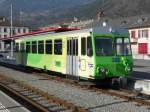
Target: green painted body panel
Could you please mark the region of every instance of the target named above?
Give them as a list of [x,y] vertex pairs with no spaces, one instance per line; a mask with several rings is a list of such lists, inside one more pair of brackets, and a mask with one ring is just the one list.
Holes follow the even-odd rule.
[[[125,77],[129,75],[130,73],[124,69],[126,69],[126,67],[131,67],[131,69],[133,65],[132,61],[132,57],[131,56],[125,57],[121,56],[117,56],[117,58],[121,61],[119,62],[114,62],[112,61],[114,57],[96,57],[95,60],[95,76],[96,80],[98,78],[104,78],[119,77]],[[101,68],[105,68],[107,70],[107,74],[104,75],[106,76],[102,76],[102,74],[100,74],[98,69],[100,69]],[[126,63],[127,61],[128,65]]]
[[27,66],[30,66],[43,69],[55,71],[59,72],[63,72],[65,70],[63,69],[65,65],[63,64],[65,63],[61,56],[46,55],[38,54],[28,54],[27,59]]
[[[133,63],[133,59],[132,55],[128,56],[96,56],[96,51],[94,49],[96,49],[95,46],[95,38],[97,37],[101,38],[102,37],[109,37],[114,39],[122,37],[129,38],[129,36],[127,35],[121,35],[115,34],[117,35],[110,34],[106,35],[108,34],[97,34],[93,33],[93,48],[94,62],[94,79],[102,79],[106,78],[121,77],[126,77],[130,74],[132,73]],[[106,74],[102,74],[99,72],[99,68],[100,69],[103,68],[107,70]],[[113,58],[116,58],[120,60],[119,62],[113,62]],[[125,69],[130,68],[131,68],[131,71],[130,72]]]

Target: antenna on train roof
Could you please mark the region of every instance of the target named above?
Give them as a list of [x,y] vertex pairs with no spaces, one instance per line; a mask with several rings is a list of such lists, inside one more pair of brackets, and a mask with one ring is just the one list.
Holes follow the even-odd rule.
[[110,27],[109,30],[109,32],[112,32],[112,27]]
[[107,25],[106,21],[105,21],[102,23],[103,27],[106,27]]
[[[107,22],[105,20],[102,24],[103,27],[106,27],[107,26]],[[109,28],[109,32],[112,32],[113,30],[111,26]]]

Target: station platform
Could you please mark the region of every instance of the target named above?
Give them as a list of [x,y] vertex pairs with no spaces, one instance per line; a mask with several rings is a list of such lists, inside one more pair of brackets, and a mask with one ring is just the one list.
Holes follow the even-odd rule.
[[0,62],[8,63],[9,64],[16,65],[16,60],[15,59],[7,58],[0,58]]
[[128,78],[128,87],[131,89],[133,89],[140,92],[141,93],[147,94],[150,95],[150,60],[134,60],[134,67],[132,75]]
[[[147,94],[150,95],[150,60],[134,60],[134,65],[133,72],[127,79],[127,86],[128,88],[133,90],[138,91],[141,93]],[[0,62],[3,62],[11,64],[16,65],[16,63],[15,59],[7,58],[0,58]]]
[[0,62],[3,62],[16,65],[16,61],[14,56],[13,59],[10,55],[12,54],[9,52],[0,52]]

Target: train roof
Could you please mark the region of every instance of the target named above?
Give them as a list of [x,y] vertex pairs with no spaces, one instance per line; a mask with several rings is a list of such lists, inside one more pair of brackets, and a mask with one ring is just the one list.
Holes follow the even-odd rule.
[[37,35],[51,33],[52,34],[62,32],[70,31],[77,30],[81,30],[78,28],[47,28],[43,30],[39,29],[41,30],[39,30],[27,33],[15,35],[10,37],[1,39],[2,40],[8,40],[11,39],[9,40],[16,39],[17,39],[28,36]]
[[108,34],[121,35],[127,35],[128,37],[129,34],[128,29],[123,28],[119,27],[112,27],[106,26],[104,27],[96,27],[91,29],[92,32],[97,33],[104,34]]
[[48,30],[42,31],[34,32],[27,34],[22,35],[18,36],[20,35],[15,36],[15,39],[20,39],[21,37],[25,38],[23,37],[29,36],[29,37],[31,36],[38,35],[53,34],[53,35],[68,34],[83,33],[87,32],[89,33],[100,34],[115,35],[120,35],[129,36],[129,33],[127,29],[115,27],[93,27],[95,28],[83,29],[74,28],[66,29],[57,29],[58,32],[56,33],[57,32],[53,32],[52,33],[53,29],[52,30]]

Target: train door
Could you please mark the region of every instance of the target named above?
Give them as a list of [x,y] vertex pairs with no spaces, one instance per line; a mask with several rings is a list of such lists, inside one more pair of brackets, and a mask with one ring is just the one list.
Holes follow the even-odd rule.
[[67,39],[67,74],[75,76],[78,76],[78,39],[74,37]]
[[93,68],[93,64],[92,57],[93,53],[92,46],[92,41],[90,36],[86,37],[81,37],[80,44],[79,53],[80,51],[79,56],[79,75],[82,75],[82,77],[87,78],[89,78],[90,74],[91,76],[93,72],[92,73]]

